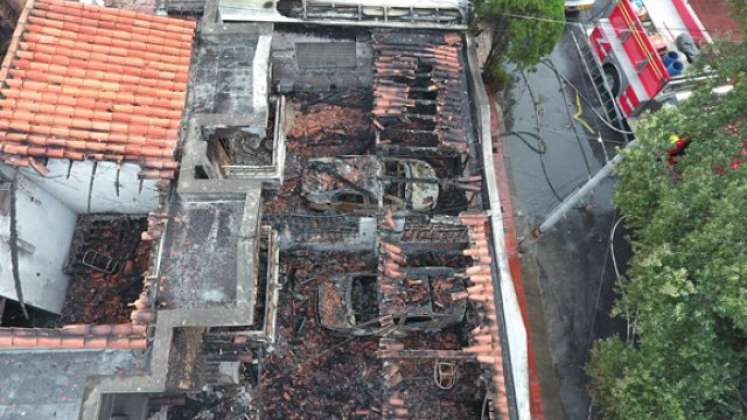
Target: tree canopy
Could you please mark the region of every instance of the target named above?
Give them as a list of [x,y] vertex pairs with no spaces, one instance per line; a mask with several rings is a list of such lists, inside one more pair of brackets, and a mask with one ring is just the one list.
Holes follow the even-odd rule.
[[[594,346],[588,370],[591,380],[591,392],[603,418],[616,419],[730,419],[747,418],[747,188],[747,48],[742,45],[717,45],[706,50],[700,64],[710,66],[716,78],[699,86],[692,97],[678,107],[663,109],[643,117],[636,132],[640,145],[623,151],[624,158],[617,171],[619,178],[615,199],[630,232],[634,253],[627,276],[618,283],[619,296],[612,313],[628,320],[630,334],[626,339],[617,337],[599,341]],[[688,137],[691,141],[684,154],[669,162],[667,152],[672,149],[672,134]],[[724,96],[713,95],[712,88],[728,83],[735,88]]]
[[564,0],[478,0],[475,5],[477,20],[490,26],[494,33],[494,44],[488,62],[488,69],[495,71],[507,60],[523,68],[532,66],[538,63],[540,59],[551,52],[562,34],[564,29]]

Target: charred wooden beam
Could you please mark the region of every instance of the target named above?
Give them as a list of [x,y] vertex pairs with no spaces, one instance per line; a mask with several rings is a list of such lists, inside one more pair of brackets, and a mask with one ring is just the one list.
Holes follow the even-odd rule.
[[429,359],[452,360],[477,361],[475,354],[456,350],[388,350],[382,349],[377,352],[377,356],[382,359]]

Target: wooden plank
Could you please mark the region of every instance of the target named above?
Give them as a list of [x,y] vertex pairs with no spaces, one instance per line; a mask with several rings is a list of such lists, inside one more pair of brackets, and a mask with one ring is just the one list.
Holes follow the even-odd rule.
[[452,360],[476,361],[476,358],[474,354],[461,351],[447,350],[408,350],[390,351],[382,350],[377,352],[378,357],[385,359],[429,359]]

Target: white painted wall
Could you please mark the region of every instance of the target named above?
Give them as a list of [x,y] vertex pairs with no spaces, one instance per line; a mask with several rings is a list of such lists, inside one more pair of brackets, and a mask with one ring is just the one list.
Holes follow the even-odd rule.
[[[98,162],[91,187],[94,162],[90,161],[74,162],[71,168],[69,160],[50,160],[47,166],[50,172],[45,178],[29,168],[21,169],[18,174],[16,206],[17,210],[17,227],[20,239],[29,245],[19,249],[19,267],[24,299],[27,304],[59,314],[63,304],[69,280],[62,270],[68,254],[78,214],[87,213],[108,213],[141,214],[157,209],[159,202],[159,194],[156,180],[147,180],[142,183],[142,191],[138,175],[141,168],[135,164],[118,165],[110,162]],[[0,295],[17,301],[12,271],[9,241],[10,216],[0,214]],[[0,170],[11,178],[15,170],[2,164]],[[115,187],[118,178],[119,195]],[[89,189],[91,199],[89,208]]]
[[270,71],[270,56],[272,40],[272,35],[266,34],[261,34],[258,39],[255,54],[253,61],[253,69],[252,73],[253,77],[253,108],[254,112],[259,113],[263,112],[267,115],[268,105],[268,98]]
[[[19,174],[16,192],[17,225],[18,237],[32,246],[19,248],[19,269],[25,303],[57,314],[61,311],[69,280],[62,271],[70,246],[77,218],[76,213],[26,177]],[[0,295],[17,301],[15,286],[12,274],[11,257],[9,244],[10,222],[9,214],[4,216],[0,214]],[[2,167],[3,172],[12,176],[12,171]]]
[[[94,163],[90,161],[74,161],[68,179],[68,170],[70,166],[70,161],[62,159],[49,161],[47,166],[50,172],[46,177],[40,175],[31,169],[27,168],[21,171],[35,183],[61,201],[76,213],[108,213],[143,214],[157,209],[159,202],[159,193],[157,189],[157,180],[145,180],[140,191],[140,181],[138,177],[140,165],[128,163],[120,165],[110,162],[98,162],[91,192],[91,205],[88,209],[89,191]],[[119,168],[119,196],[116,191],[117,175]]]

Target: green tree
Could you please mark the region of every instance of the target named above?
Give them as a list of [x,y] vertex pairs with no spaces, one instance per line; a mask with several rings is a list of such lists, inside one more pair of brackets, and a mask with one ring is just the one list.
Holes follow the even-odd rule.
[[500,73],[503,64],[508,60],[522,68],[530,67],[538,63],[540,59],[551,52],[563,33],[565,20],[563,0],[478,0],[475,5],[477,21],[491,28],[494,38],[493,44],[486,67],[487,72],[494,74]]
[[[730,419],[747,418],[747,205],[747,46],[742,45],[717,45],[704,51],[701,66],[708,64],[716,78],[700,86],[691,98],[679,107],[661,110],[643,117],[637,131],[640,146],[622,152],[625,157],[617,172],[620,178],[615,197],[631,235],[634,254],[627,277],[618,284],[620,295],[614,306],[613,315],[624,317],[629,323],[630,337],[605,339],[595,343],[588,369],[593,397],[604,419]],[[667,158],[671,134],[686,135],[693,141],[672,167]],[[713,95],[712,88],[729,83],[735,88],[724,96]]]

